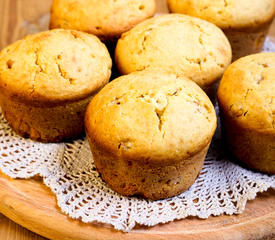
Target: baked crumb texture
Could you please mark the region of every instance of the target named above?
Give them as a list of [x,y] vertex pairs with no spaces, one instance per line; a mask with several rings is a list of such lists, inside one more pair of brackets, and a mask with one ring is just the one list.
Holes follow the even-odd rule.
[[188,77],[209,93],[214,90],[213,89],[221,77],[226,68],[231,62],[231,47],[224,33],[217,27],[213,24],[200,19],[181,14],[167,14],[161,16],[146,20],[122,35],[118,42],[115,53],[115,60],[119,71],[123,74],[127,74],[136,71],[155,68],[164,69],[179,76],[183,76]]
[[32,106],[4,97],[0,93],[0,102],[4,116],[7,120],[15,132],[24,137],[43,142],[60,142],[64,140],[78,137],[84,131],[83,123],[84,113],[88,104],[92,97],[90,97],[80,101],[50,107]]
[[156,11],[156,4],[155,0],[77,0],[79,1],[71,0],[54,0],[52,4],[51,12],[50,27],[51,29],[56,28],[73,29],[97,35],[102,40],[109,42],[118,39],[122,33],[127,31],[140,22],[154,15]]
[[224,133],[228,142],[228,146],[241,162],[245,163],[250,168],[271,174],[275,174],[275,53],[261,53],[242,58],[235,62],[228,68],[223,77],[218,92],[218,97]]
[[167,0],[168,6],[171,12],[185,14],[206,20],[215,24],[223,30],[231,43],[233,56],[233,60],[235,60],[246,55],[261,52],[264,41],[275,14],[275,0],[252,0],[248,2],[245,0],[183,0],[179,1],[175,0]]
[[235,30],[231,29],[225,30],[224,31],[231,45],[232,49],[232,60],[234,61],[240,58],[251,54],[255,54],[261,52],[272,21],[265,24],[258,28],[250,31]]
[[58,142],[64,139],[75,137],[81,133],[83,129],[83,117],[86,106],[93,95],[98,91],[108,82],[111,72],[111,60],[108,52],[106,48],[97,37],[76,31],[64,30],[56,30],[48,31],[29,36],[7,47],[0,52],[0,104],[3,112],[6,118],[15,131],[24,136],[37,140],[45,142]]
[[178,77],[173,74],[151,70],[145,70],[120,77],[104,87],[93,99],[88,107],[85,118],[86,131],[94,158],[96,166],[102,177],[112,189],[124,195],[130,196],[135,195],[141,195],[149,199],[159,199],[174,196],[186,190],[193,184],[203,165],[204,159],[216,127],[216,117],[214,107],[205,93],[193,82],[183,77]]

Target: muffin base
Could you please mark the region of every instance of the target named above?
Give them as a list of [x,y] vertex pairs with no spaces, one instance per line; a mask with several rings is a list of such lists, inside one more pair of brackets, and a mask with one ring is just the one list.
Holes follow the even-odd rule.
[[0,106],[2,107],[2,111],[5,117],[15,132],[24,137],[33,139],[34,140],[42,142],[60,142],[67,139],[74,138],[80,135],[84,131],[83,122],[84,114],[91,97],[72,103],[66,103],[62,105],[46,107],[48,106],[32,106],[9,98],[0,94]]
[[200,172],[203,166],[204,160],[208,150],[209,144],[199,152],[193,156],[173,164],[160,166],[161,165],[152,164],[148,161],[136,161],[115,157],[97,148],[88,137],[94,160],[96,167],[102,178],[113,190],[125,196],[143,196],[143,197],[151,200],[155,200],[167,198],[175,196],[189,189],[192,184],[194,183]]
[[220,113],[222,122],[222,126],[223,134],[227,142],[229,150],[235,155],[240,162],[245,164],[249,168],[262,172],[269,174],[275,174],[275,134],[268,132],[262,132],[251,129],[246,129],[241,127],[232,120],[229,116],[225,116],[222,110]]
[[255,29],[241,30],[233,29],[229,29],[223,30],[229,41],[231,45],[232,49],[232,61],[234,61],[242,57],[252,54],[258,53],[262,51],[263,46],[264,42],[269,30],[270,26],[272,22],[268,22],[270,23],[265,24],[262,26]]

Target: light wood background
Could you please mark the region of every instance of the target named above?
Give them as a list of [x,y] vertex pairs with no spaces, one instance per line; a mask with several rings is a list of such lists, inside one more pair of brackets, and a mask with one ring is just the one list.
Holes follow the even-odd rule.
[[[20,39],[28,33],[34,32],[46,29],[47,27],[49,16],[49,11],[51,3],[51,0],[0,0],[0,49],[13,42]],[[0,240],[40,240],[45,239],[21,227],[0,214]],[[158,11],[165,9],[165,0],[158,0]],[[275,28],[274,23],[270,33],[275,37]]]
[[[49,11],[52,0],[0,0],[0,49],[13,42],[21,38],[26,35],[30,28],[33,28],[34,32],[39,27],[37,24],[37,20],[40,19],[40,23],[46,27],[48,16]],[[13,222],[7,218],[0,214],[0,240],[45,240],[45,238],[33,233]]]

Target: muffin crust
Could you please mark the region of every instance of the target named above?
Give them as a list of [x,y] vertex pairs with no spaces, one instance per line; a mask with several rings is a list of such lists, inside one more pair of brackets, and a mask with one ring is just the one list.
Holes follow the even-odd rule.
[[221,82],[218,92],[218,97],[225,134],[230,148],[237,157],[249,167],[257,170],[273,174],[275,173],[275,77],[275,53],[262,53],[245,57],[240,59],[231,65],[227,70]]
[[54,0],[52,5],[51,12],[50,28],[55,28],[74,29],[94,34],[103,40],[113,40],[118,38],[122,33],[127,31],[140,22],[154,15],[156,8],[155,0],[99,0],[101,1],[95,0]]
[[23,39],[16,42],[3,49],[0,53],[0,87],[2,94],[21,101],[39,105],[43,104],[47,105],[55,103],[68,102],[83,99],[98,91],[98,89],[107,83],[110,75],[110,70],[112,63],[108,52],[106,48],[97,37],[77,31],[57,29],[28,36]]
[[206,20],[215,24],[219,27],[223,29],[227,29],[234,28],[234,29],[253,28],[258,27],[268,22],[272,21],[275,14],[275,2],[272,0],[250,0],[248,3],[247,0],[179,0],[167,0],[168,6],[171,12],[185,14],[196,17]]
[[123,34],[116,47],[115,58],[119,71],[123,74],[127,74],[131,72],[152,68],[164,69],[179,76],[183,75],[194,81],[201,87],[206,89],[217,82],[223,73],[225,69],[231,62],[231,48],[227,39],[221,30],[212,24],[200,19],[180,14],[169,14],[147,20],[135,27],[127,33]]
[[83,129],[83,116],[87,105],[93,95],[97,92],[108,82],[111,72],[111,60],[108,52],[106,48],[97,37],[76,31],[64,30],[59,29],[31,35],[7,47],[0,52],[0,104],[5,117],[16,132],[26,137],[45,142],[57,142],[74,137],[82,133]]
[[176,195],[190,187],[201,170],[206,153],[216,127],[216,117],[214,108],[207,96],[195,83],[185,78],[171,74],[152,70],[132,73],[129,75],[118,78],[107,85],[96,95],[89,105],[85,117],[85,125],[87,134],[96,165],[104,180],[115,190],[124,195],[138,194],[151,199],[158,199]]

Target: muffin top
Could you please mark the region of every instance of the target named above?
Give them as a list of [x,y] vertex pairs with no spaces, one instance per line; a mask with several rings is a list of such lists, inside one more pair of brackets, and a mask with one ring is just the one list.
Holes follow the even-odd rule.
[[162,163],[175,162],[194,155],[209,144],[216,128],[216,117],[214,108],[210,100],[197,84],[183,77],[178,77],[173,74],[150,70],[152,71],[145,70],[120,77],[105,86],[92,100],[87,109],[85,117],[85,123],[86,131],[91,141],[100,149],[116,157],[161,164]]
[[149,17],[153,16],[156,10],[156,5],[155,0],[76,0],[53,0],[50,25],[51,28],[57,28],[74,29],[94,34],[103,39],[107,39],[117,38],[124,32],[128,30],[140,22]]
[[168,6],[171,12],[187,14],[196,17],[198,17],[213,23],[220,27],[224,29],[231,28],[245,28],[256,27],[265,23],[271,21],[274,16],[275,12],[275,1],[273,0],[208,0],[168,0]]
[[18,41],[7,47],[0,52],[0,90],[7,96],[32,104],[48,104],[60,102],[68,102],[83,99],[98,91],[104,85],[108,82],[111,72],[111,59],[106,48],[97,37],[82,32],[58,29],[44,32],[28,36],[22,40]]
[[231,63],[231,48],[229,43],[223,32],[213,24],[200,19],[180,14],[169,14],[149,19],[141,23],[128,32],[123,34],[117,45],[115,55],[117,66],[120,72],[124,74],[150,68],[159,68],[179,75],[183,75],[194,81],[202,87],[210,85],[221,77],[225,69]]
[[251,55],[240,59],[228,67],[221,81],[218,91],[218,97],[219,103],[225,113],[233,119],[238,124],[244,128],[246,128],[275,133],[275,53],[261,53],[259,54]]

